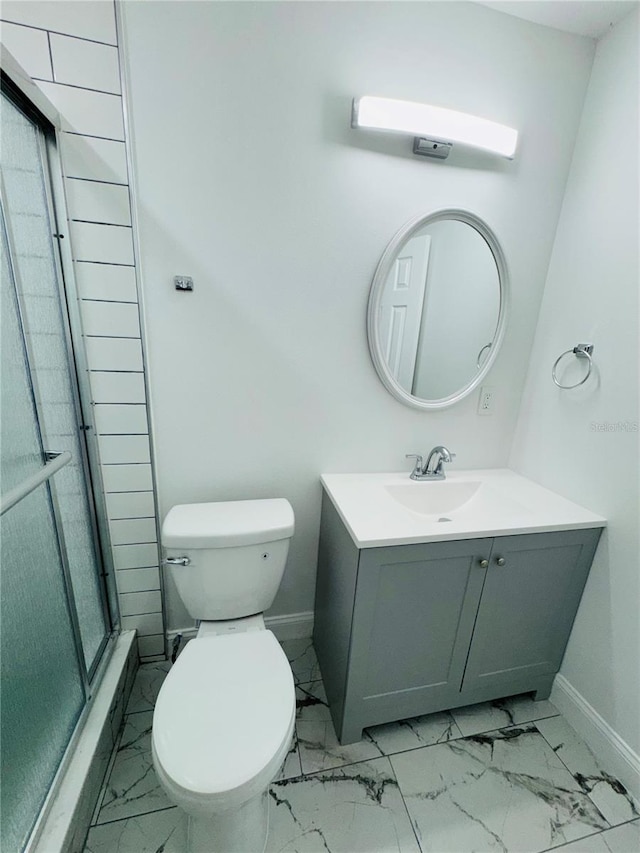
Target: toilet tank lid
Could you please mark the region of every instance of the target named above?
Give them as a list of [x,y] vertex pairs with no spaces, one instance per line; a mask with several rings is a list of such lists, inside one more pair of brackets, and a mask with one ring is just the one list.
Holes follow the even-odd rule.
[[289,500],[279,498],[175,505],[166,516],[162,528],[162,544],[168,548],[199,549],[233,547],[268,542],[291,537],[294,531],[294,514]]

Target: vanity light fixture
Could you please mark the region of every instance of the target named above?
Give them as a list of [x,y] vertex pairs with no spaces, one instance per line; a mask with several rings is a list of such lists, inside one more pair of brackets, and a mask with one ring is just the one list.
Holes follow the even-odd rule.
[[414,153],[445,159],[455,142],[495,153],[512,160],[517,146],[518,131],[492,121],[452,110],[420,103],[370,96],[353,99],[351,127],[392,131],[414,135]]

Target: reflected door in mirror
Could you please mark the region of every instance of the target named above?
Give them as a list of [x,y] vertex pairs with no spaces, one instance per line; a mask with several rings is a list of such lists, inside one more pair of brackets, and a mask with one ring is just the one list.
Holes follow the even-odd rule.
[[386,283],[380,307],[380,326],[386,359],[393,377],[403,388],[412,389],[415,372],[429,259],[430,237],[424,233],[409,240],[396,257]]

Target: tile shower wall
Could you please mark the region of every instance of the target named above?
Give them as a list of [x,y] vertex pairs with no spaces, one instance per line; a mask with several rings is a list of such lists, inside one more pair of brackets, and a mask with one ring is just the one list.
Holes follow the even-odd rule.
[[0,39],[63,116],[60,143],[73,258],[84,332],[119,599],[122,627],[138,629],[140,657],[146,662],[164,656],[164,630],[154,494],[131,215],[115,9],[114,2],[9,2],[2,3]]

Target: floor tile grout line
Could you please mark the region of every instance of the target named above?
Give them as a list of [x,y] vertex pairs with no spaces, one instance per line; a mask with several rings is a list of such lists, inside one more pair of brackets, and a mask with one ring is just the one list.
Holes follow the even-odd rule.
[[[535,723],[544,719],[548,719],[551,717],[540,717],[535,719],[514,723],[507,723],[506,725],[498,726],[488,729],[484,729],[467,734],[462,733],[462,738],[467,738],[476,737],[493,733],[493,732],[534,725]],[[456,723],[457,728],[462,732],[460,726]],[[562,715],[558,714],[553,714],[553,717]],[[461,739],[459,738],[451,738],[454,739]]]
[[[433,743],[425,743],[410,747],[406,749],[401,749],[389,752],[382,753],[388,756],[404,754],[408,752],[413,752],[422,749],[427,749],[436,746],[442,746],[454,741],[470,739],[476,737],[514,728],[519,728],[532,724],[529,722],[527,723],[522,723],[484,731],[466,735],[462,734],[459,736],[451,737],[444,740],[440,740]],[[377,741],[370,735],[372,739],[377,746]],[[461,731],[457,725],[456,723],[456,728]]]
[[[618,826],[617,824],[616,827],[609,826],[609,827],[597,831],[573,840],[563,842],[563,844],[540,851],[540,853],[553,853],[553,851],[561,851],[569,845],[584,841],[584,840],[605,834]],[[625,823],[631,823],[639,819],[636,818],[631,821],[626,821]],[[624,825],[626,824],[619,824]]]
[[173,805],[162,807],[117,818],[114,818],[91,826],[91,829],[110,825],[131,819],[136,819],[144,816],[166,811],[174,810],[178,810],[178,806]]
[[[516,723],[508,723],[505,725],[499,725],[488,729],[484,729],[467,734],[462,734],[462,738],[473,737],[490,733],[496,731],[532,725],[539,721],[553,718],[557,716],[563,716],[558,712],[547,716],[537,717],[531,720],[528,720]],[[462,729],[457,722],[455,718],[455,709],[449,709],[449,714],[450,712],[458,729],[462,733]]]
[[[383,754],[329,767],[315,771],[305,772],[304,769],[300,777],[293,777],[303,779],[316,777],[322,774],[333,773],[333,772],[357,765],[378,761],[385,758],[390,760],[391,755]],[[302,766],[302,756],[300,752],[301,768]],[[275,780],[273,784],[278,784]]]
[[397,784],[399,793],[405,809],[418,849],[422,853],[422,846],[419,839],[416,825],[415,825],[410,812],[403,792],[390,756],[388,756],[389,763],[391,767],[395,779]]
[[[524,722],[476,732],[467,735],[463,734],[459,737],[455,737],[429,744],[423,744],[405,749],[387,752],[382,751],[373,737],[370,735],[372,741],[377,748],[381,750],[381,755],[366,759],[360,759],[357,761],[348,762],[323,770],[305,772],[303,766],[302,754],[300,751],[300,757],[303,777],[310,776],[336,769],[374,760],[381,757],[389,757],[416,751],[422,749],[428,749],[435,746],[440,746],[453,741],[464,740],[493,732],[533,725],[538,731],[533,720]],[[461,730],[451,712],[450,713],[459,732]],[[316,682],[306,682],[305,684],[317,683],[318,679]],[[296,687],[302,687],[302,684],[297,684]],[[538,719],[548,719],[548,717],[542,717]],[[561,716],[559,713],[552,716]],[[362,730],[367,732],[367,729]],[[372,726],[370,728],[376,728]]]
[[[558,759],[576,781],[578,785],[582,788],[582,787],[576,778],[576,775],[571,769],[565,761],[558,753],[551,743],[545,736],[543,732],[535,725],[536,729],[543,738]],[[588,792],[583,790],[583,791],[589,798],[593,802]],[[594,805],[598,808],[595,802]]]
[[[464,735],[458,738],[451,738],[431,744],[425,744],[407,749],[400,750],[393,752],[383,752],[380,756],[349,762],[320,770],[305,772],[301,750],[299,750],[302,773],[301,778],[313,777],[321,773],[325,773],[351,766],[376,760],[383,757],[390,758],[394,756],[442,745],[455,741],[469,739],[483,734],[487,734],[491,732],[523,727],[529,725],[533,725],[536,732],[542,736],[546,744],[553,750],[551,746],[535,725],[535,721],[530,721],[523,723],[515,724],[468,735]],[[601,814],[600,810],[588,793],[582,790],[581,793],[589,798],[594,806],[608,825],[604,830],[623,824],[612,824]],[[565,763],[558,757],[563,766],[576,782],[575,776]],[[640,818],[633,818],[623,823],[629,823]],[[558,714],[556,716],[562,716]]]
[[[476,737],[476,734],[463,736],[459,738],[452,738],[430,744],[423,744],[405,749],[389,752],[382,752],[382,748],[373,741],[377,748],[381,750],[381,754],[373,757],[361,759],[340,764],[320,770],[305,772],[303,768],[301,778],[315,776],[321,773],[325,773],[359,764],[375,761],[384,758],[391,758],[396,756],[433,748],[433,747],[445,745],[451,742]],[[302,757],[302,753],[300,752],[301,765],[303,764]],[[490,731],[500,731],[498,729]],[[484,732],[478,734],[487,734]]]
[[[432,747],[445,745],[451,742],[466,739],[463,735],[462,737],[451,738],[434,742],[429,744],[425,743],[405,749],[400,749],[388,752],[382,752],[383,755],[388,757],[405,754],[411,752],[415,752],[421,749],[427,749]],[[376,741],[373,742],[377,745]]]

